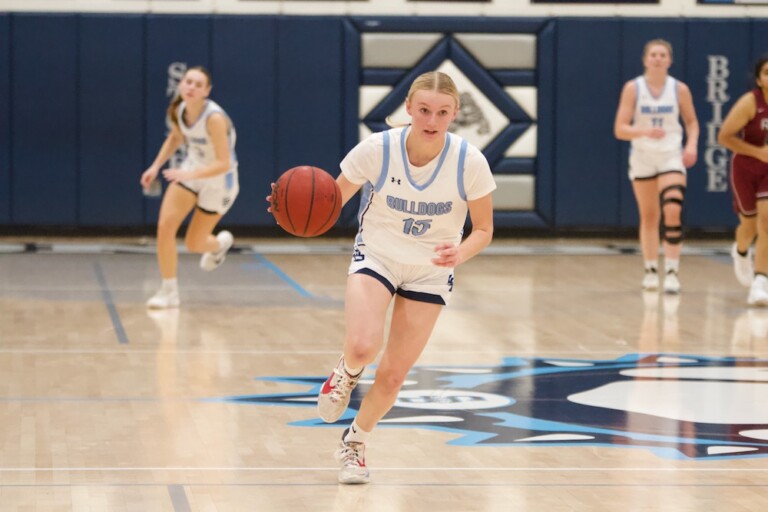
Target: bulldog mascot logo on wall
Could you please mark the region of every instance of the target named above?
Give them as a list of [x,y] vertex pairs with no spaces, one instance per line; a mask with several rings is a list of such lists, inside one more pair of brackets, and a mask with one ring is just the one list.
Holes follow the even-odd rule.
[[[393,408],[379,425],[433,429],[456,433],[458,437],[448,444],[495,446],[621,446],[647,449],[664,458],[708,460],[715,459],[765,457],[768,453],[768,360],[745,358],[718,358],[683,355],[633,354],[613,360],[583,360],[548,358],[505,358],[498,367],[415,367],[409,375]],[[306,387],[303,392],[229,397],[224,400],[262,405],[315,407],[317,394],[326,377],[266,377],[270,381]],[[363,376],[351,399],[350,407],[337,424],[346,424],[353,418],[364,394],[372,383],[372,371]],[[327,426],[317,418],[290,424],[311,427]]]

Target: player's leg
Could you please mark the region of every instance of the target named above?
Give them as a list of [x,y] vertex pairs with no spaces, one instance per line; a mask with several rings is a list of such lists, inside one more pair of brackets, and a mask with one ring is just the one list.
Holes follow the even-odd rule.
[[754,276],[753,252],[752,246],[757,234],[757,216],[753,215],[749,216],[739,213],[739,223],[735,231],[735,240],[731,248],[731,255],[733,262],[734,273],[740,284],[747,287],[751,286]]
[[200,261],[200,268],[205,271],[211,271],[216,269],[224,262],[227,253],[234,243],[234,238],[231,232],[224,230],[213,236],[214,229],[224,215],[232,205],[237,194],[237,189],[227,189],[214,182],[203,186],[200,192],[196,209],[187,231],[185,242],[189,252],[202,253]]
[[318,397],[318,414],[326,422],[333,423],[341,417],[348,406],[352,391],[357,384],[365,366],[375,360],[383,344],[386,316],[394,291],[394,286],[376,272],[366,269],[366,273],[353,273],[348,276],[345,301],[346,336],[343,354],[332,372],[321,388]]
[[632,186],[638,207],[639,217],[639,238],[645,269],[643,284],[643,290],[658,290],[659,282],[657,264],[658,259],[659,239],[660,205],[659,207],[657,177],[651,178],[639,178],[632,180]]
[[685,196],[686,176],[683,172],[667,172],[659,175],[658,180],[659,199],[661,207],[662,231],[663,246],[665,263],[664,292],[669,293],[677,293],[681,290],[678,275],[679,269],[679,262],[684,236],[682,222],[682,213]]
[[757,214],[756,218],[757,230],[757,236],[755,244],[754,277],[748,298],[748,304],[755,306],[768,306],[768,198],[757,200]]
[[387,345],[376,372],[374,383],[364,398],[359,411],[351,426],[344,432],[336,456],[341,464],[338,480],[342,483],[368,483],[370,476],[365,461],[365,448],[368,437],[378,422],[392,407],[407,375],[424,349],[442,309],[442,305],[417,301],[398,296],[395,300]]
[[163,282],[160,289],[147,303],[147,307],[160,309],[179,306],[177,277],[178,255],[176,238],[180,225],[195,205],[196,197],[194,193],[173,182],[168,187],[162,200],[157,227],[157,259]]

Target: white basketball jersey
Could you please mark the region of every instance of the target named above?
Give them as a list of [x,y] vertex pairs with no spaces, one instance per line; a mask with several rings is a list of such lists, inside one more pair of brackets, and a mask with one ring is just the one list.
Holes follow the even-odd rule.
[[680,112],[679,108],[677,80],[669,75],[660,96],[656,97],[651,93],[643,76],[635,78],[637,93],[635,109],[633,120],[633,125],[644,129],[661,128],[665,130],[665,136],[660,139],[653,139],[645,136],[632,139],[632,148],[644,151],[670,151],[682,148],[682,126],[679,120]]
[[468,210],[467,201],[485,196],[496,188],[488,163],[479,150],[457,135],[447,133],[443,151],[432,161],[422,167],[415,167],[409,163],[406,148],[406,138],[410,127],[402,127],[371,135],[352,150],[341,163],[342,173],[353,183],[371,183],[372,191],[361,206],[357,244],[400,263],[418,265],[431,265],[431,259],[435,257],[434,248],[440,243],[460,243]]
[[207,100],[203,111],[193,125],[187,126],[183,119],[183,114],[186,106],[183,101],[179,106],[177,112],[180,130],[184,137],[187,148],[187,155],[182,165],[184,169],[195,169],[209,164],[215,160],[215,151],[213,143],[207,129],[207,121],[210,115],[216,112],[221,113],[227,120],[229,126],[227,134],[228,138],[228,146],[230,151],[231,169],[221,176],[226,184],[226,188],[232,188],[233,184],[237,182],[237,158],[235,150],[236,138],[236,132],[233,124],[224,110],[212,100]]

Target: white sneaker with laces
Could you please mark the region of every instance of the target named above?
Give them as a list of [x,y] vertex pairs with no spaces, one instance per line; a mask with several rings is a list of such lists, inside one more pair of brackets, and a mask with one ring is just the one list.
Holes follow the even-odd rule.
[[335,453],[336,460],[341,463],[341,468],[338,475],[338,481],[343,484],[363,484],[370,482],[370,474],[368,468],[366,467],[364,453],[366,444],[354,442],[345,442],[341,440],[339,449]]
[[147,302],[147,307],[151,309],[165,309],[178,307],[180,303],[179,295],[177,290],[169,291],[162,288],[152,296]]
[[748,299],[748,305],[761,307],[768,306],[768,278],[763,275],[756,275],[750,288]]
[[678,294],[681,288],[679,280],[677,274],[674,270],[670,270],[666,272],[664,280],[664,292],[667,294]]
[[645,274],[643,279],[642,286],[643,290],[649,291],[653,291],[659,289],[659,277],[656,269],[650,268],[645,270]]
[[339,361],[336,367],[322,386],[318,396],[318,414],[326,423],[334,423],[339,419],[347,408],[350,400],[352,391],[356,386],[364,370],[354,376],[350,375],[345,369],[343,355]]
[[219,267],[224,262],[227,253],[232,246],[234,241],[234,237],[229,231],[223,230],[216,235],[216,238],[220,246],[219,250],[215,252],[207,252],[202,255],[200,262],[201,269],[205,271],[212,271]]
[[733,260],[733,266],[735,275],[739,283],[746,287],[750,287],[754,278],[754,269],[752,255],[752,247],[749,248],[747,255],[743,256],[738,253],[737,244],[735,243],[731,246],[731,251],[730,253]]

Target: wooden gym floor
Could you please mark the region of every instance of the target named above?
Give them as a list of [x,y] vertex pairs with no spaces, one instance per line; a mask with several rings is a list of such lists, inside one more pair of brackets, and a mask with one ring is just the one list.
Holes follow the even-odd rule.
[[[631,241],[497,241],[484,254],[458,269],[453,298],[395,407],[374,434],[366,455],[373,483],[363,486],[338,486],[333,451],[353,412],[337,425],[322,425],[313,409],[317,388],[338,359],[343,337],[343,294],[351,240],[320,239],[307,243],[297,240],[239,240],[223,266],[212,274],[199,271],[195,255],[180,255],[181,309],[151,312],[143,305],[159,283],[152,246],[127,241],[97,243],[93,240],[26,244],[11,240],[0,243],[0,510],[175,511],[529,511],[765,511],[768,502],[768,310],[746,308],[746,292],[733,277],[727,242],[688,243],[681,264],[682,295],[670,296],[640,292],[641,262]],[[376,369],[369,368],[351,403],[354,409]]]

